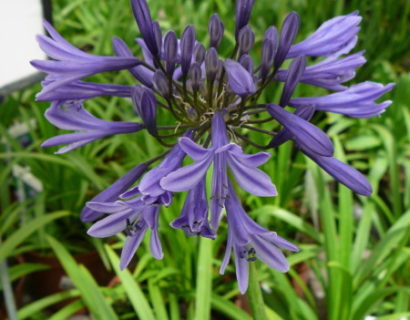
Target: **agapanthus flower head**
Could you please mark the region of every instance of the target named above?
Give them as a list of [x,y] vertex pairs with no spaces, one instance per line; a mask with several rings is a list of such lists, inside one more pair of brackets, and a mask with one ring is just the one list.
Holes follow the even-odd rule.
[[[188,25],[178,37],[175,31],[164,32],[157,21],[153,21],[146,0],[131,0],[131,5],[141,36],[128,44],[120,38],[114,38],[112,44],[115,55],[110,57],[96,56],[79,50],[62,38],[50,24],[44,23],[51,37],[39,36],[39,44],[52,60],[32,61],[33,66],[48,74],[37,98],[53,102],[46,114],[47,119],[58,128],[76,131],[46,140],[42,146],[68,145],[57,152],[63,153],[105,137],[145,130],[166,149],[161,155],[135,167],[110,187],[93,198],[81,214],[82,221],[95,222],[87,233],[96,237],[108,237],[123,232],[127,238],[121,257],[121,269],[128,265],[148,229],[152,229],[150,243],[152,255],[160,260],[163,256],[158,229],[160,208],[171,206],[175,192],[187,192],[185,203],[181,209],[181,214],[170,223],[173,228],[182,229],[186,235],[215,239],[225,208],[228,225],[227,249],[221,268],[222,274],[233,250],[240,291],[246,292],[248,280],[248,264],[257,259],[283,273],[290,268],[281,249],[297,251],[297,247],[255,223],[245,212],[237,195],[237,188],[261,197],[277,196],[278,191],[268,175],[261,170],[270,157],[267,151],[291,140],[297,148],[339,182],[361,195],[371,195],[371,185],[361,173],[333,157],[334,149],[331,141],[323,131],[311,122],[316,112],[331,112],[358,118],[367,118],[380,115],[392,101],[376,101],[393,88],[393,84],[383,85],[368,81],[349,86],[345,83],[355,77],[356,69],[366,62],[363,51],[351,53],[356,44],[361,18],[357,12],[336,17],[324,23],[306,39],[295,44],[299,31],[303,24],[297,12],[290,13],[279,28],[271,26],[262,35],[259,64],[250,57],[255,45],[255,34],[250,22],[254,0],[237,0],[235,15],[235,44],[229,57],[222,57],[218,51],[226,28],[217,13],[211,16],[208,23],[209,45],[199,42],[193,25]],[[125,97],[141,121],[112,121],[98,119],[86,110],[87,100],[101,96]],[[125,69],[136,79],[134,84],[104,84],[87,81],[87,77],[103,72],[114,72]],[[299,82],[334,91],[324,96],[294,97]],[[264,101],[264,89],[280,82],[283,88],[279,101]],[[266,136],[266,143],[261,145],[251,140],[248,134],[249,130]],[[273,128],[282,127],[276,132],[258,128],[258,123],[271,121]],[[248,144],[263,150],[252,154],[244,153]],[[130,46],[140,46],[142,57],[134,57]],[[169,117],[156,117],[159,107],[169,113]],[[158,166],[153,165],[162,159]]]

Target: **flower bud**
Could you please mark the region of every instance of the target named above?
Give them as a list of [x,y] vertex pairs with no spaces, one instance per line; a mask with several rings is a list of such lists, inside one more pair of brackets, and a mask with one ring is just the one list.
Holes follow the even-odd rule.
[[132,0],[131,2],[133,13],[142,36],[149,50],[154,56],[158,56],[159,52],[159,48],[158,48],[155,34],[153,28],[152,20],[148,6],[145,0]]
[[204,61],[205,57],[205,54],[206,50],[204,46],[200,43],[199,42],[195,45],[194,54],[194,59],[196,63],[200,64]]
[[265,79],[268,74],[271,67],[273,63],[275,55],[275,49],[273,41],[269,39],[265,39],[263,42],[262,47],[262,53],[260,70],[260,74],[262,79]]
[[165,35],[164,44],[164,52],[166,64],[166,71],[172,76],[173,73],[175,69],[175,65],[177,60],[177,57],[178,43],[176,35],[174,31],[170,31]]
[[153,21],[152,23],[152,27],[155,39],[156,45],[160,53],[161,53],[162,45],[162,33],[158,22],[157,21]]
[[279,41],[279,45],[275,59],[274,64],[277,69],[282,63],[283,63],[296,36],[299,28],[300,20],[299,16],[296,12],[291,12],[285,19],[283,23]]
[[306,64],[306,60],[304,56],[299,56],[293,60],[289,68],[288,75],[284,87],[280,101],[280,106],[284,107],[288,104],[289,100],[305,70]]
[[252,59],[249,55],[245,54],[240,57],[239,62],[250,74],[253,74],[253,63]]
[[218,14],[213,14],[209,21],[208,27],[208,31],[210,36],[210,47],[218,48],[222,39],[224,32],[224,26]]
[[153,135],[157,135],[156,124],[156,105],[157,103],[153,92],[149,89],[138,85],[134,85],[131,90],[131,95],[132,101],[135,107],[138,114],[141,118],[147,129],[149,133]]
[[195,43],[195,31],[194,26],[190,25],[185,28],[181,40],[181,67],[183,75],[185,75],[188,73],[191,62],[193,52]]
[[239,50],[241,55],[245,53],[247,54],[252,48],[254,44],[255,40],[255,35],[251,29],[249,25],[247,25],[241,29],[239,33],[238,38]]
[[235,32],[235,36],[237,40],[240,31],[244,26],[248,24],[250,17],[251,11],[255,0],[237,0],[236,3],[236,17]]
[[209,81],[213,81],[215,78],[220,68],[218,56],[215,48],[211,47],[206,53],[205,57],[205,61],[206,75]]
[[153,77],[154,83],[154,87],[159,93],[161,95],[164,97],[169,97],[170,93],[169,81],[168,80],[164,73],[160,70],[157,70],[154,75],[154,79]]
[[227,59],[224,64],[226,72],[228,76],[228,81],[230,88],[234,93],[243,98],[243,97],[247,96],[256,92],[256,87],[252,76],[242,65],[237,62],[230,59]]
[[194,63],[193,65],[192,63],[189,73],[189,77],[191,81],[192,90],[194,91],[198,91],[201,85],[202,79],[202,71],[200,65],[196,63]]

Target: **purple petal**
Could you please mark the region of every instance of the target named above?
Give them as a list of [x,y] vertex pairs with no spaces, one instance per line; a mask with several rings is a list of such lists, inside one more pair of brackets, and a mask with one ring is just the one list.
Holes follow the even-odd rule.
[[290,58],[302,55],[317,57],[320,56],[328,56],[340,50],[345,46],[349,46],[351,42],[356,36],[360,29],[358,26],[362,18],[356,15],[358,14],[349,14],[351,15],[339,16],[331,19],[323,23],[310,37],[303,41],[292,46],[289,51],[287,58]]
[[256,87],[253,79],[251,74],[240,64],[230,59],[227,59],[224,64],[228,77],[228,82],[231,89],[234,93],[242,97],[252,94],[256,92]]
[[272,183],[270,177],[260,170],[253,167],[247,166],[237,160],[231,153],[228,157],[228,162],[234,176],[239,185],[245,190],[249,192],[258,196],[265,197],[276,196],[277,194],[276,187]]
[[366,196],[370,196],[372,192],[372,188],[370,184],[366,178],[360,172],[346,164],[334,158],[330,157],[325,157],[306,152],[306,150],[301,150],[306,154],[329,174],[339,182],[343,184],[350,189],[355,192],[362,195]]
[[259,236],[253,236],[251,243],[256,252],[256,256],[261,260],[272,268],[281,272],[286,272],[289,270],[289,266],[285,257],[283,253],[273,244],[267,241],[263,241]]
[[333,146],[330,140],[323,131],[310,123],[276,105],[268,105],[267,109],[272,116],[293,134],[295,141],[304,148],[316,154],[326,156],[331,156],[333,153]]
[[205,175],[213,159],[212,154],[210,154],[202,160],[190,165],[181,168],[169,174],[161,179],[160,184],[163,189],[173,192],[179,192],[188,190],[192,188],[199,183],[199,182]]
[[88,229],[87,234],[94,237],[99,238],[103,238],[112,236],[122,231],[126,228],[127,222],[126,220],[130,217],[135,214],[136,210],[130,209],[125,208],[122,212],[118,212],[110,215],[99,221],[95,223]]
[[126,268],[132,259],[136,251],[140,245],[144,237],[147,228],[146,224],[145,227],[140,230],[135,236],[129,237],[127,239],[121,253],[120,265],[120,269],[122,270]]
[[[109,187],[94,197],[92,199],[88,204],[95,202],[109,202],[116,200],[119,196],[121,194],[137,181],[146,170],[148,166],[144,163],[135,167],[126,174],[117,180]],[[85,206],[81,213],[81,220],[84,222],[90,222],[95,220],[100,217],[103,213],[92,209]]]
[[240,291],[244,295],[247,290],[248,286],[249,274],[249,263],[245,258],[241,258],[239,252],[237,251],[241,249],[234,245],[235,263],[236,275]]
[[183,137],[179,139],[179,144],[182,150],[192,158],[193,160],[198,161],[202,160],[205,157],[209,154],[209,150],[204,148],[200,146],[190,139],[186,137]]

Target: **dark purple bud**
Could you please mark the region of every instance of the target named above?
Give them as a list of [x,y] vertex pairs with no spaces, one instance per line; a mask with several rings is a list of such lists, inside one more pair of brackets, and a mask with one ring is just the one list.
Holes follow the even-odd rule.
[[147,46],[150,51],[154,56],[158,56],[159,52],[159,48],[158,48],[151,17],[148,6],[145,0],[131,0],[131,4],[133,12],[135,18],[141,34]]
[[283,23],[279,42],[279,46],[276,54],[274,63],[276,68],[277,68],[282,64],[285,59],[292,44],[297,34],[299,27],[300,23],[300,19],[298,14],[292,11],[285,19]]
[[265,39],[263,42],[262,47],[262,53],[260,70],[260,74],[262,79],[265,79],[269,72],[269,71],[273,64],[275,54],[275,50],[273,42],[269,40]]
[[241,29],[238,36],[238,41],[240,54],[247,54],[252,48],[255,42],[255,35],[249,25],[247,25]]
[[205,61],[206,75],[209,81],[213,81],[215,78],[219,70],[219,62],[218,55],[215,48],[211,47],[213,48],[208,49],[205,56]]
[[224,64],[226,72],[228,76],[228,82],[230,87],[233,92],[243,98],[248,95],[252,94],[256,92],[256,87],[252,76],[242,65],[237,62],[230,59],[227,59]]
[[235,37],[238,38],[239,31],[246,25],[248,24],[250,17],[251,12],[254,4],[254,0],[237,0],[236,5],[236,18],[235,33]]
[[157,103],[153,92],[149,89],[137,85],[132,87],[132,94],[131,98],[138,114],[141,118],[147,129],[149,133],[153,135],[157,135],[156,124],[156,107]]
[[280,106],[285,107],[288,103],[293,93],[305,70],[306,66],[306,60],[304,56],[300,56],[293,60],[289,68],[288,76],[286,80],[285,84],[280,101]]
[[264,40],[268,40],[272,41],[275,45],[275,48],[278,39],[278,35],[276,27],[272,26],[265,31],[264,38]]
[[177,60],[177,57],[178,43],[176,35],[174,31],[170,31],[165,35],[164,44],[164,52],[166,64],[166,71],[172,76],[173,73],[175,69],[175,65]]
[[160,70],[157,70],[154,75],[154,87],[159,93],[161,95],[164,97],[168,97],[170,95],[170,91],[169,82],[167,78],[164,73]]
[[239,62],[250,74],[253,74],[254,69],[253,66],[253,61],[251,57],[249,55],[245,54],[240,57]]
[[209,21],[208,27],[208,31],[210,36],[210,47],[218,48],[223,37],[224,31],[224,26],[218,14],[213,14]]
[[204,61],[205,57],[206,50],[204,46],[200,43],[199,42],[195,45],[194,54],[194,59],[196,63],[200,64]]
[[185,28],[181,40],[181,67],[183,75],[185,75],[188,73],[191,62],[192,57],[195,43],[195,31],[194,26],[190,25]]
[[277,31],[275,27],[269,27],[265,33],[265,34],[262,46],[261,69],[260,73],[262,79],[265,79],[269,72],[269,71],[273,64],[276,52],[277,46]]
[[193,91],[198,91],[201,85],[202,79],[202,73],[200,65],[196,63],[194,63],[193,65],[192,63],[189,73],[189,77],[191,81],[191,84]]
[[154,34],[157,47],[160,53],[162,50],[162,34],[159,23],[157,21],[153,21],[152,24],[152,26]]

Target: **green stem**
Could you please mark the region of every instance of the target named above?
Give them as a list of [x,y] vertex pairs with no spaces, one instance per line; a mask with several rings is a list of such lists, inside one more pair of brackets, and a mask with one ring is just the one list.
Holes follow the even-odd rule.
[[268,320],[265,309],[265,305],[263,299],[262,294],[258,280],[257,272],[256,267],[254,261],[249,264],[249,287],[247,292],[247,296],[249,301],[250,306],[252,310],[254,320]]

